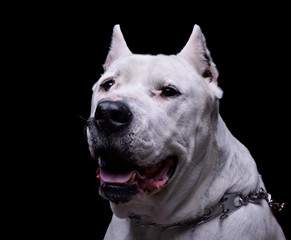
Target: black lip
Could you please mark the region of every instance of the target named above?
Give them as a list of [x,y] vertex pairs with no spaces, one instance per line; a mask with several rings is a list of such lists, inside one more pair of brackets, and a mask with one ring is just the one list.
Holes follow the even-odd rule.
[[102,151],[102,152],[99,156],[99,166],[104,169],[110,172],[114,173],[119,172],[117,173],[128,172],[134,170],[141,170],[138,166],[134,164],[135,160],[134,159],[133,160],[131,155],[125,152],[117,151],[110,149],[112,150]]
[[[113,173],[116,172],[120,173],[125,172],[129,172],[133,170],[137,170],[138,171],[142,174],[144,174],[145,168],[148,166],[139,166],[133,163],[136,161],[130,157],[128,154],[126,154],[112,150],[110,151],[106,151],[101,154],[99,158],[99,166],[104,169],[108,171]],[[168,170],[167,174],[169,178],[169,179],[174,175],[177,165],[178,161],[178,157],[175,155],[170,155],[162,159],[161,161],[166,162],[167,159],[173,159],[174,161],[174,165]]]
[[135,195],[139,193],[139,191],[136,185],[135,184],[129,185],[120,185],[106,184],[102,184],[99,189],[100,189],[100,194],[112,202],[116,204],[121,203],[125,203],[131,200],[131,198]]

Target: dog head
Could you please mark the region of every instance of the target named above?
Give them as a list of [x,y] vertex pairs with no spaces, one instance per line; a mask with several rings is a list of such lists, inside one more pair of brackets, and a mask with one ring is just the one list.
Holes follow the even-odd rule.
[[91,110],[87,132],[89,147],[92,156],[98,160],[99,164],[97,176],[100,180],[100,194],[111,201],[114,211],[121,216],[127,214],[130,207],[160,200],[164,201],[174,195],[178,195],[177,189],[180,182],[187,178],[192,178],[190,170],[199,165],[199,159],[205,154],[209,133],[217,115],[217,99],[221,98],[222,92],[217,85],[218,72],[207,48],[204,37],[199,26],[195,25],[189,40],[181,52],[176,55],[143,55],[133,54],[128,48],[120,29],[119,25],[115,25],[113,32],[111,47],[104,65],[104,73],[93,87]]

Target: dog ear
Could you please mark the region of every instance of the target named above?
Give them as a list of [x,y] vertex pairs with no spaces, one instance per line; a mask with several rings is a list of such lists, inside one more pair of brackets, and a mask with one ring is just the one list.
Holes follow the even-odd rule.
[[215,64],[212,60],[210,53],[206,45],[206,41],[204,36],[199,26],[195,24],[192,33],[188,41],[185,46],[178,55],[183,57],[187,59],[195,68],[202,77],[209,80],[209,86],[216,97],[221,98],[222,96],[222,91],[217,85],[217,79],[219,74]]
[[204,36],[199,26],[195,24],[191,35],[188,41],[185,46],[178,55],[182,56],[188,60],[195,67],[199,74],[205,78],[209,78],[210,81],[213,82],[217,83],[218,73],[218,72],[214,63],[212,60],[210,53],[206,45],[206,41]]
[[113,31],[110,49],[105,62],[103,66],[104,70],[106,71],[111,64],[117,59],[122,56],[128,55],[132,53],[131,52],[128,47],[121,31],[120,26],[121,25],[115,25],[113,29]]

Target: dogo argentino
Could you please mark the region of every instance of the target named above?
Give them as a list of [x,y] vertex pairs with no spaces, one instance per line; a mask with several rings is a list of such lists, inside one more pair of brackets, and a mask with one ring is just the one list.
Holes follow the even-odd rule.
[[[222,96],[222,91],[217,84],[218,72],[207,48],[205,38],[199,26],[195,25],[192,33],[185,47],[176,55],[147,55],[133,54],[127,46],[119,25],[115,25],[110,49],[104,65],[105,72],[93,87],[91,110],[87,131],[88,142],[91,155],[98,160],[97,177],[100,181],[99,193],[110,202],[113,213],[112,219],[105,236],[105,240],[158,239],[193,239],[197,240],[214,239],[239,240],[286,239],[270,208],[274,206],[258,172],[255,162],[246,147],[239,142],[229,131],[219,114],[219,100]],[[277,204],[277,209],[283,207]]]

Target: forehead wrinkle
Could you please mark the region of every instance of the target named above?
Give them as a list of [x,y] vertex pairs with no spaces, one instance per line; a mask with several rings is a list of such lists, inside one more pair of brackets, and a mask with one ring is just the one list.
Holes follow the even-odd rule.
[[[186,91],[189,87],[189,81],[187,82],[187,86],[183,84],[185,78],[185,80],[189,80],[190,76],[190,75],[183,73],[182,73],[181,69],[183,69],[183,63],[177,61],[177,57],[174,55],[169,56],[161,55],[157,55],[151,62],[148,66],[150,70],[149,72],[148,70],[148,79],[155,88],[160,88],[164,86],[172,85],[177,87],[182,91]],[[165,60],[166,57],[166,62]]]

